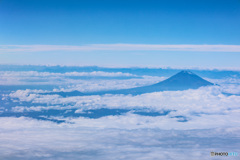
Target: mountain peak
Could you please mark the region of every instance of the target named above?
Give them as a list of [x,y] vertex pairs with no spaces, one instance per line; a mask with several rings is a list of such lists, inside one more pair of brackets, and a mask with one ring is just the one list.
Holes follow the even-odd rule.
[[184,70],[163,81],[156,84],[154,85],[157,86],[161,86],[161,87],[166,89],[167,90],[179,90],[192,89],[196,89],[203,86],[213,85],[213,83],[207,81],[192,72],[187,70]]
[[187,70],[183,70],[178,73],[180,74],[195,74],[192,72]]
[[175,91],[191,89],[196,89],[203,86],[213,85],[213,83],[207,81],[192,72],[187,70],[182,70],[184,71],[181,71],[167,79],[158,83],[152,85],[134,88],[128,89],[117,90],[113,91],[109,91],[108,93],[117,94],[131,94],[135,95],[139,94],[155,92],[164,91]]

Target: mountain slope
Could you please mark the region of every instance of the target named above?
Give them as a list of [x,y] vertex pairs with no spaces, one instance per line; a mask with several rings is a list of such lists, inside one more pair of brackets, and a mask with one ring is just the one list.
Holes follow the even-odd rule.
[[211,83],[205,80],[193,73],[189,71],[181,71],[175,75],[163,81],[153,85],[152,86],[156,87],[160,87],[165,90],[181,90],[192,89],[196,89],[203,86],[213,85],[213,83]]
[[48,94],[57,94],[64,97],[72,96],[95,95],[114,94],[129,94],[136,95],[146,93],[156,92],[163,91],[175,91],[179,90],[196,89],[203,86],[214,85],[214,84],[209,82],[205,80],[193,73],[189,71],[182,71],[165,80],[155,84],[147,86],[132,88],[128,89],[114,90],[95,92],[83,93],[78,91],[66,92],[53,92]]
[[193,73],[189,71],[181,71],[175,75],[165,80],[158,83],[152,85],[134,88],[128,89],[116,90],[103,92],[99,92],[99,94],[107,94],[105,93],[114,94],[131,94],[135,95],[139,94],[155,92],[164,91],[175,91],[179,90],[196,89],[203,86],[213,85],[213,83],[211,83],[205,80]]

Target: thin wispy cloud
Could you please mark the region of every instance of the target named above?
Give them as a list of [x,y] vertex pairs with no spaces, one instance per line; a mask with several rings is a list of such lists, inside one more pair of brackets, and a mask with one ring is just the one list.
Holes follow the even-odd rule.
[[16,52],[35,52],[54,51],[186,51],[207,52],[240,52],[240,45],[192,45],[188,44],[172,45],[149,44],[90,44],[88,45],[81,45],[77,46],[67,45],[0,45],[0,53]]

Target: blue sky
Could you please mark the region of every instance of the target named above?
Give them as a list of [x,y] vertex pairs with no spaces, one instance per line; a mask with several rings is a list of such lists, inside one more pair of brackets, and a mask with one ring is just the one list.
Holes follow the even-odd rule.
[[[97,0],[67,0],[0,0],[0,64],[45,64],[78,65],[131,66],[156,66],[187,67],[240,68],[239,62],[240,58],[239,40],[240,34],[240,0],[168,0],[163,1],[149,0]],[[170,45],[171,50],[167,49],[151,49],[152,45]],[[104,49],[94,49],[87,47],[96,44],[100,44],[100,48],[105,47]],[[118,48],[110,46],[108,44],[125,44]],[[184,49],[180,49],[174,45],[187,45]],[[187,50],[192,45],[200,45],[199,47],[194,46],[192,50]],[[76,47],[86,47],[89,49],[76,49]],[[206,49],[200,50],[205,47],[201,45],[209,45]],[[140,49],[134,45],[140,44]],[[43,45],[34,48],[33,45]],[[151,45],[146,47],[141,45]],[[126,45],[130,45],[130,49]],[[63,47],[67,45],[67,49]]]

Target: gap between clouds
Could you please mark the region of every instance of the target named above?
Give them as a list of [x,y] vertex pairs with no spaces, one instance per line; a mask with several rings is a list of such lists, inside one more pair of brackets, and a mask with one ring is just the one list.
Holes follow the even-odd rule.
[[176,45],[171,45],[151,44],[90,44],[86,45],[81,45],[77,46],[67,45],[0,45],[0,53],[13,52],[24,52],[55,51],[192,51],[211,52],[240,52],[240,45],[210,45],[206,44],[202,45],[182,44]]

